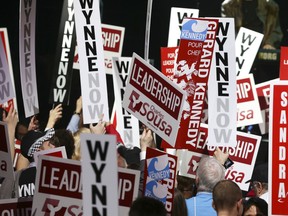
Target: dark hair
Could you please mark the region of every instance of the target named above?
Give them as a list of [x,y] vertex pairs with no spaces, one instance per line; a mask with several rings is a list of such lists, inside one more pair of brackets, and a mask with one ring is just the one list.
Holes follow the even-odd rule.
[[175,187],[174,192],[173,206],[172,211],[172,216],[188,216],[188,212],[185,199],[182,193],[176,188]]
[[141,197],[138,197],[132,204],[129,212],[129,216],[166,216],[166,210],[164,204],[160,201],[156,199],[150,197],[146,197],[145,196]]
[[189,178],[191,177],[182,176],[178,174],[177,177],[177,189],[183,194],[184,198],[191,198],[191,197],[196,195],[197,190],[195,182],[195,179]]
[[3,113],[5,113],[7,117],[7,112],[4,108],[0,107],[0,121],[4,121],[3,120],[2,116],[3,118]]
[[257,211],[257,215],[266,216],[268,215],[268,205],[266,201],[261,198],[257,197],[251,197],[253,198],[249,198],[244,204],[244,208],[243,213],[247,211],[250,207],[254,205],[255,206],[256,206]]
[[75,149],[74,140],[73,136],[71,132],[65,129],[59,129],[55,130],[55,137],[57,137],[59,141],[60,146],[65,146],[65,148],[68,160],[69,159],[71,159]]

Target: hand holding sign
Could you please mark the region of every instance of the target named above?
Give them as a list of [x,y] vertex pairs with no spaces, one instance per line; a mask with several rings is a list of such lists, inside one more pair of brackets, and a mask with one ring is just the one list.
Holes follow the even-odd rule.
[[62,118],[62,113],[63,107],[62,109],[62,104],[58,104],[54,109],[50,110],[48,122],[46,126],[46,128],[53,128],[55,124],[58,120]]
[[140,143],[141,151],[146,151],[147,147],[154,148],[156,147],[154,140],[154,138],[152,134],[152,131],[148,128],[144,128],[143,133],[141,135],[140,139]]

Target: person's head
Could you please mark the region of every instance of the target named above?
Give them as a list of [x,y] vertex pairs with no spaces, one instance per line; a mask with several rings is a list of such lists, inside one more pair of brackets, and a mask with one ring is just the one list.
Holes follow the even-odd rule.
[[3,121],[3,115],[6,116],[7,116],[8,113],[4,108],[0,107],[0,121]]
[[238,185],[234,182],[230,180],[220,180],[215,186],[213,190],[213,207],[217,212],[219,215],[219,212],[230,212],[231,215],[240,216],[242,215],[243,211],[242,196],[242,192]]
[[32,130],[23,136],[20,149],[21,149],[21,154],[31,162],[35,161],[34,160],[33,156],[35,152],[41,150],[45,150],[57,147],[59,146],[59,140],[54,138],[55,133],[54,128],[52,128],[44,132],[40,131],[36,131]]
[[268,190],[268,163],[263,163],[265,164],[262,164],[255,166],[252,176],[252,178],[245,183],[250,183],[254,192],[256,197],[258,197],[267,192]]
[[130,208],[129,212],[129,216],[166,216],[166,210],[164,204],[160,201],[154,198],[148,197],[142,196],[144,197],[139,197],[135,200],[133,202]]
[[185,176],[177,175],[177,188],[183,195],[185,199],[191,198],[191,197],[196,195],[196,190],[195,179],[191,178]]
[[57,129],[55,132],[55,137],[58,138],[59,142],[59,146],[64,146],[66,151],[67,157],[69,159],[71,159],[75,149],[74,140],[73,136],[71,132],[65,129]]
[[187,216],[188,214],[188,212],[185,199],[181,191],[180,191],[176,188],[175,187],[174,192],[173,204],[172,211],[172,216]]
[[120,145],[117,149],[117,162],[119,167],[121,167],[125,168],[125,167],[134,169],[133,168],[135,167],[137,170],[137,166],[139,169],[140,163],[140,154],[141,150],[137,147],[130,148],[126,148],[124,145]]
[[253,197],[244,202],[244,207],[243,216],[267,216],[268,214],[268,205],[266,201],[258,197]]
[[200,161],[196,172],[196,179],[197,191],[199,191],[212,192],[212,191],[214,187],[219,181],[224,179],[225,175],[224,167],[213,157],[205,156],[203,156]]

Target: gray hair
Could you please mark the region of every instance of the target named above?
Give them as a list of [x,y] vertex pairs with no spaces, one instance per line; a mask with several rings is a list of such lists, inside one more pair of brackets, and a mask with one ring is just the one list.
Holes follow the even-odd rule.
[[224,168],[220,163],[218,160],[213,157],[205,156],[203,156],[200,161],[198,165],[197,174],[198,179],[199,179],[197,191],[199,191],[212,192],[214,187],[219,181],[224,179],[225,177],[225,172]]

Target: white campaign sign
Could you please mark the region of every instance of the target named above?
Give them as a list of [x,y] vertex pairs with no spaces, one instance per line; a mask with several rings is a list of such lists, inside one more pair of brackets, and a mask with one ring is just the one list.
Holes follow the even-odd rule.
[[80,73],[81,86],[83,105],[83,115],[84,123],[94,123],[98,121],[100,117],[104,114],[104,120],[109,122],[109,113],[105,67],[104,61],[103,42],[102,38],[100,14],[99,7],[99,0],[89,1],[74,0],[76,30],[78,49],[79,53]]
[[198,9],[184,8],[173,7],[171,8],[170,19],[169,30],[168,43],[168,47],[175,47],[179,45],[181,31],[184,18],[198,18],[199,14],[199,10]]
[[25,113],[25,117],[29,117],[38,113],[39,113],[39,109],[37,87],[36,71],[35,54],[35,34],[36,12],[36,0],[27,1],[21,0],[20,3],[20,22],[19,27],[20,25],[19,36],[19,45],[20,67],[20,71],[22,94]]
[[129,69],[131,62],[132,57],[112,57],[113,64],[113,68],[114,74],[113,73],[114,92],[115,100],[114,104],[116,117],[117,126],[116,128],[123,140],[125,146],[130,147],[136,146],[139,147],[139,123],[138,119],[127,111],[122,107],[122,103],[129,75]]
[[237,114],[235,111],[237,109],[236,82],[236,71],[235,48],[235,35],[234,18],[219,18],[219,28],[214,49],[214,56],[212,60],[212,65],[209,78],[208,93],[208,145],[217,146],[227,146],[234,147],[237,145],[236,138],[237,124],[236,120]]
[[118,187],[117,174],[117,170],[118,170],[116,158],[117,157],[116,150],[116,137],[117,136],[113,135],[80,134],[81,146],[82,169],[83,187],[83,215],[110,215],[117,216],[118,210],[118,196],[117,191]]
[[251,68],[262,41],[263,37],[263,34],[251,30],[243,27],[241,27],[237,35],[236,40],[236,72],[237,76],[250,74],[249,73]]

